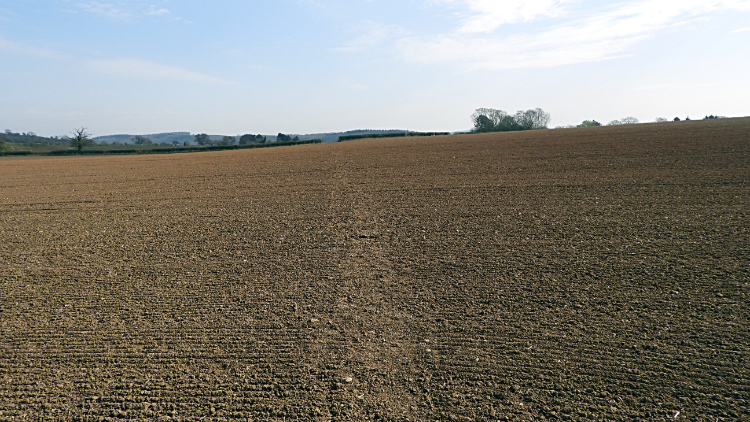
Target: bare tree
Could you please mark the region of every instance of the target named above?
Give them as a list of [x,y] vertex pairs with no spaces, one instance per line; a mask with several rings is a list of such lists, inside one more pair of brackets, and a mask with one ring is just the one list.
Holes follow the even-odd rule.
[[524,130],[545,129],[551,120],[550,114],[545,112],[540,108],[535,109],[531,109],[524,111],[518,111],[514,118],[515,122]]
[[76,148],[79,153],[84,147],[93,145],[94,141],[90,138],[91,134],[87,133],[86,128],[76,129],[72,132],[73,136],[70,140],[70,145]]
[[480,132],[489,132],[496,131],[498,127],[501,127],[504,121],[511,116],[503,110],[498,110],[490,108],[477,108],[471,117],[472,121],[475,125],[475,131]]
[[610,121],[607,125],[610,126],[623,125],[634,124],[638,124],[639,122],[638,118],[632,117],[626,117],[619,120],[614,120]]

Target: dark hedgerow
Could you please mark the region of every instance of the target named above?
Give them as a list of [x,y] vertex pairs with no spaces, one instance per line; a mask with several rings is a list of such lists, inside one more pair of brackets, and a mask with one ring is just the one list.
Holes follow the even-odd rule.
[[0,151],[0,156],[25,155],[54,156],[83,155],[119,155],[142,154],[164,154],[211,151],[233,150],[284,146],[288,146],[310,144],[317,144],[323,142],[319,139],[294,141],[286,142],[260,143],[242,145],[206,146],[153,148],[143,149],[110,149],[74,150],[56,150],[43,152],[27,151]]
[[396,133],[366,134],[356,135],[347,135],[339,136],[338,142],[345,141],[362,139],[381,138],[411,137],[419,136],[417,137],[432,136],[450,135],[450,132],[398,132]]

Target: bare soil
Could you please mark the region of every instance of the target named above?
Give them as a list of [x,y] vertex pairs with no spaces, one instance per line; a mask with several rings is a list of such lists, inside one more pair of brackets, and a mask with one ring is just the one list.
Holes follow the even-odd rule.
[[579,129],[375,140],[267,149],[158,156],[5,158],[0,166],[0,420],[441,420],[749,420],[750,408],[750,118]]

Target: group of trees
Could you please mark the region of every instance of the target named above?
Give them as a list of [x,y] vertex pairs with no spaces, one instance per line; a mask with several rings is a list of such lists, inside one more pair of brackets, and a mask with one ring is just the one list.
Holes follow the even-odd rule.
[[257,135],[247,134],[240,136],[239,143],[241,145],[245,145],[255,143],[266,143],[267,141],[266,137],[263,136],[259,134]]
[[137,135],[131,139],[134,145],[152,145],[153,143],[154,142],[150,139],[139,135]]
[[[208,134],[197,134],[195,137],[195,142],[201,146],[215,146],[213,145],[224,146],[233,145],[237,143],[236,137],[232,136],[223,136],[221,140],[212,140]],[[239,137],[239,145],[246,145],[254,143],[267,143],[267,138],[261,135],[246,134]],[[293,137],[279,133],[277,137],[277,142],[300,141],[298,136]]]
[[488,108],[479,108],[472,114],[471,118],[474,124],[473,132],[478,132],[483,133],[487,132],[516,131],[540,129],[545,129],[550,121],[550,114],[545,112],[539,108],[523,111],[519,111],[514,115],[510,115],[504,111]]
[[221,146],[225,146],[234,145],[236,142],[236,138],[233,136],[223,136],[221,140],[212,140],[208,134],[203,133],[201,134],[196,134],[194,137],[197,144],[201,146],[215,146],[213,145]]
[[5,136],[27,137],[35,137],[37,136],[35,132],[30,131],[26,133],[15,133],[9,129],[5,129],[4,133],[0,134],[0,138],[2,138]]
[[227,146],[236,144],[236,137],[232,136],[224,136],[219,140],[215,140],[211,139],[209,135],[204,133],[195,135],[195,141],[198,145],[203,146]]
[[277,138],[277,142],[294,142],[299,141],[299,137],[297,136],[291,137],[290,135],[286,135],[282,133],[278,133]]
[[202,146],[206,146],[211,144],[211,140],[208,134],[203,133],[201,134],[196,134],[195,137],[195,141],[198,145]]
[[624,125],[632,124],[636,124],[640,123],[638,119],[634,117],[626,117],[624,118],[610,121],[607,125],[609,126]]
[[[164,146],[169,146],[169,143],[163,142],[159,144],[153,142],[152,139],[143,136],[137,135],[130,139],[134,145],[145,146],[151,146],[155,145]],[[172,140],[171,145],[175,147],[180,146],[180,141]],[[107,144],[104,141],[103,144]]]

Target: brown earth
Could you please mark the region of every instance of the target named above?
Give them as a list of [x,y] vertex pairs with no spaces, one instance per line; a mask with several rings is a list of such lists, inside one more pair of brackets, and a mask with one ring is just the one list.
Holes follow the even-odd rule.
[[457,420],[750,420],[750,118],[566,130],[375,140],[270,149],[175,155],[63,158],[7,158],[0,165],[0,420]]

